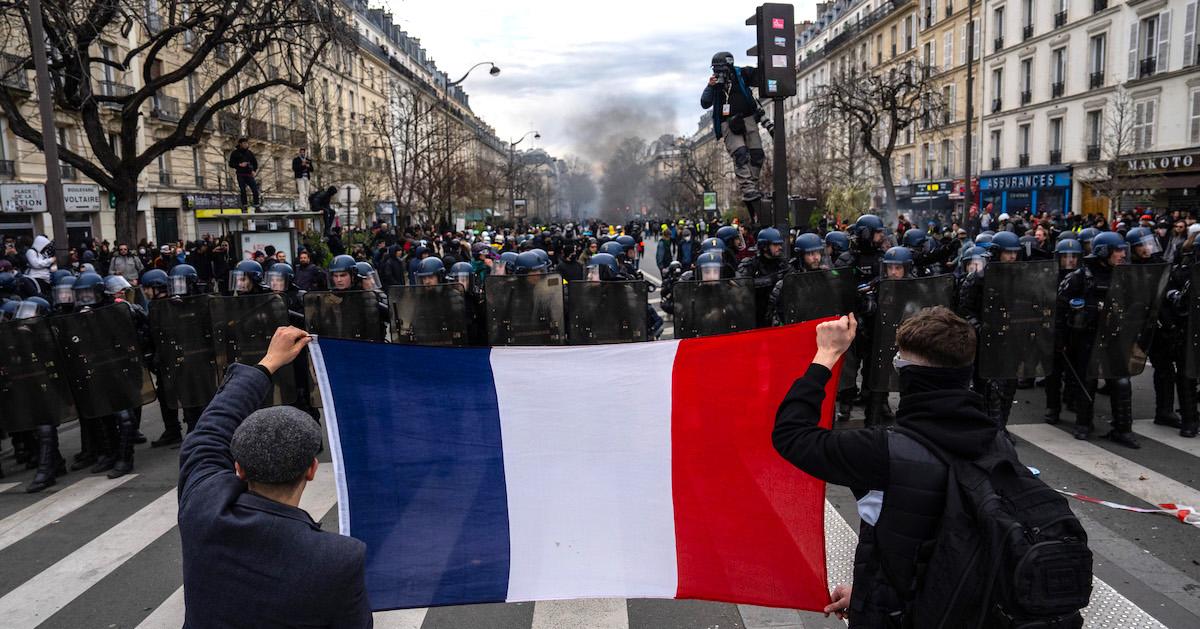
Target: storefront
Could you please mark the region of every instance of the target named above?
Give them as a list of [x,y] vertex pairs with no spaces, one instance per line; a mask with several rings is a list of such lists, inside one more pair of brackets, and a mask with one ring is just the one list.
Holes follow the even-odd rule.
[[[19,238],[24,237],[31,239],[39,233],[51,234],[53,229],[48,211],[44,183],[5,183],[0,185],[0,233],[5,237]],[[68,183],[63,185],[63,196],[69,247],[75,248],[85,243],[90,244],[98,228],[98,217],[100,210],[100,188],[95,184],[80,184]]]
[[1122,191],[1122,210],[1145,209],[1174,211],[1179,210],[1200,214],[1200,149],[1194,149],[1133,155],[1123,160],[1123,174],[1120,187]]
[[931,221],[943,226],[949,226],[961,198],[961,194],[956,194],[959,185],[953,180],[917,181],[910,186],[910,194],[906,197],[898,197],[897,202],[901,214],[906,215],[914,226],[925,229]]
[[980,207],[986,207],[988,203],[992,204],[994,213],[1018,213],[1029,209],[1033,214],[1052,213],[1066,214],[1071,211],[1072,170],[1068,166],[1055,168],[1017,169],[984,172],[979,179]]

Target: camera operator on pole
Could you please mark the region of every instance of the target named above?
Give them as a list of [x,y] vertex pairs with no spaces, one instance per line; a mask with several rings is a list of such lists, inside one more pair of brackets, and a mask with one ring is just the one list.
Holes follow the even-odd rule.
[[773,133],[773,127],[751,91],[751,86],[756,85],[758,69],[752,66],[736,67],[732,53],[719,51],[712,59],[713,74],[702,94],[701,105],[704,109],[713,108],[714,130],[717,137],[722,139],[735,164],[735,174],[743,201],[747,207],[752,223],[758,224],[763,206],[759,178],[765,158],[762,142],[756,125],[761,120],[768,133]]

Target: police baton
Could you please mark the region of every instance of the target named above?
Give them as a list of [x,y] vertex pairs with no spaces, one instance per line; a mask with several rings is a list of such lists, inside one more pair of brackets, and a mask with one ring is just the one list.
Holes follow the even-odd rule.
[[1068,357],[1062,349],[1058,352],[1062,357],[1065,364],[1079,385],[1079,390],[1089,401],[1089,403],[1094,404],[1094,400],[1087,392],[1084,382],[1077,373]]

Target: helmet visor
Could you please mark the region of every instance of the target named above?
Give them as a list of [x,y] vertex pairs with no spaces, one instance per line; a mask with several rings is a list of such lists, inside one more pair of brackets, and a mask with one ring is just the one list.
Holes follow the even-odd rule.
[[493,264],[491,268],[492,274],[498,276],[502,276],[506,274],[506,264],[504,260],[497,259],[493,261]]
[[38,304],[26,301],[23,301],[17,304],[16,309],[13,315],[13,319],[26,319],[38,316]]
[[75,298],[74,302],[78,305],[83,306],[90,306],[99,303],[99,291],[93,287],[87,287],[75,291]]
[[1079,260],[1079,254],[1075,253],[1062,253],[1057,256],[1058,260],[1059,268],[1065,270],[1074,270],[1078,268]]
[[169,278],[170,282],[169,289],[169,294],[172,296],[181,296],[189,294],[188,278],[185,276],[175,276]]
[[600,267],[597,265],[587,267],[587,275],[586,280],[594,282],[601,281]]
[[71,286],[55,286],[53,293],[54,303],[59,305],[66,304],[70,304],[74,302],[74,292]]
[[988,261],[986,257],[976,257],[968,260],[965,266],[967,272],[970,273],[982,274],[987,265]]
[[287,274],[278,272],[267,272],[267,283],[271,291],[277,293],[286,292],[289,287],[289,279]]
[[460,272],[454,274],[454,278],[458,283],[462,285],[464,289],[469,289],[470,285],[471,273],[467,272]]
[[717,263],[708,263],[700,266],[699,269],[700,281],[715,281],[721,279],[721,264]]
[[238,270],[234,270],[230,272],[229,285],[231,291],[234,295],[252,293],[254,290],[254,278],[253,274]]
[[1142,257],[1149,257],[1156,254],[1161,253],[1162,249],[1157,239],[1153,234],[1149,234],[1131,243],[1131,252]]
[[360,285],[362,290],[376,290],[380,289],[382,285],[377,272],[371,271],[370,273],[364,276],[360,276]]

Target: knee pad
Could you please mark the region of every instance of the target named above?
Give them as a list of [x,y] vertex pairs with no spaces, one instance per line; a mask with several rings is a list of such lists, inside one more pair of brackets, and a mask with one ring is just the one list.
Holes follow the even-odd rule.
[[750,164],[751,160],[750,152],[746,147],[742,146],[734,150],[732,154],[731,154],[737,166],[741,167]]
[[765,153],[763,149],[749,149],[749,159],[751,165],[757,167],[762,166],[765,160]]

